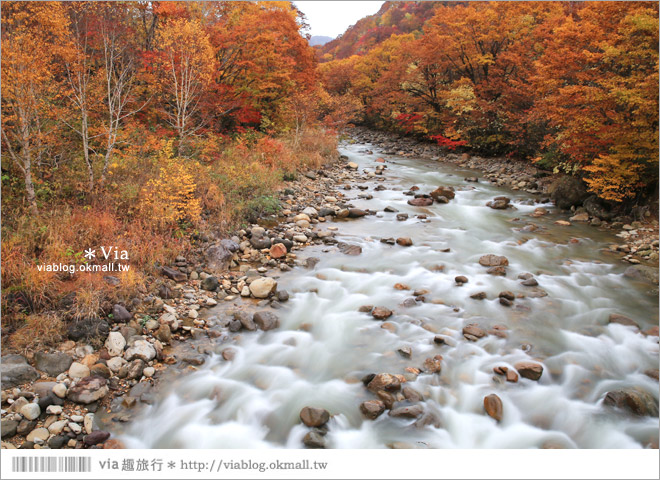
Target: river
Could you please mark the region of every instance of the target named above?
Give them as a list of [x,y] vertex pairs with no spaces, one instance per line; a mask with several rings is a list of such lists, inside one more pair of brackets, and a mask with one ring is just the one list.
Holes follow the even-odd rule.
[[[480,174],[445,164],[387,155],[385,175],[364,180],[369,189],[342,191],[355,207],[378,211],[377,215],[316,225],[322,230],[337,225],[337,240],[361,246],[361,255],[344,255],[334,246],[313,246],[299,252],[299,258],[315,256],[321,260],[313,269],[300,267],[278,274],[279,287],[290,292],[291,298],[278,313],[282,326],[274,331],[243,332],[231,346],[238,352],[232,362],[214,354],[197,372],[175,378],[153,406],[142,409],[120,437],[129,448],[302,448],[302,437],[310,430],[299,421],[299,411],[307,405],[327,409],[331,415],[325,440],[327,448],[642,448],[658,442],[658,418],[639,416],[602,405],[607,391],[637,389],[658,400],[658,381],[643,372],[658,368],[658,337],[646,336],[633,327],[608,323],[609,314],[618,313],[631,318],[644,330],[658,323],[658,299],[651,285],[635,282],[622,275],[626,266],[604,249],[615,240],[611,233],[585,225],[559,226],[553,222],[567,217],[549,204],[534,203],[538,196],[496,187],[483,180],[472,184],[463,178]],[[375,420],[366,420],[359,411],[360,402],[377,398],[359,381],[367,374],[384,372],[406,376],[405,385],[422,395],[423,421],[381,415]],[[456,187],[456,197],[448,203],[413,208],[404,192],[414,185],[426,193],[440,185]],[[494,373],[493,367],[514,365],[522,360],[542,363],[544,371],[538,382],[525,378],[513,383]],[[344,144],[339,150],[362,169],[374,170],[379,153],[368,154],[369,144]],[[509,261],[506,276],[489,275],[478,262],[483,254],[505,255]],[[502,401],[502,418],[499,422],[484,413],[483,398],[495,393]],[[384,306],[395,312],[386,324],[359,310],[363,305]],[[441,374],[413,373],[407,367],[421,368],[426,359],[441,354]],[[475,342],[464,338],[462,328],[473,322],[491,333]],[[508,195],[515,208],[495,211],[484,204],[498,195]],[[414,246],[390,245],[379,241],[383,237],[411,237]],[[518,295],[511,307],[501,305],[497,295],[504,290]],[[539,287],[524,287],[517,275],[531,272]],[[383,212],[387,206],[410,215],[406,221],[396,220],[397,212]],[[539,206],[550,212],[537,218],[529,216]],[[425,290],[424,301],[412,301],[414,291]],[[468,282],[459,287],[453,278],[466,275]],[[485,291],[487,298],[479,301],[469,296]],[[227,305],[222,304],[209,314],[221,315]],[[397,351],[408,346],[410,359]],[[373,195],[372,199],[356,198],[361,192]],[[538,229],[523,228],[532,222]]]

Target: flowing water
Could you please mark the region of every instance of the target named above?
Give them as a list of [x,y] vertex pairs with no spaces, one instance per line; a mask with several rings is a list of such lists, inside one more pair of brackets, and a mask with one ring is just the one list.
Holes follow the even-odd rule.
[[[608,323],[609,313],[621,313],[635,320],[643,330],[658,324],[658,297],[649,285],[633,282],[622,275],[626,265],[601,250],[614,241],[610,233],[586,226],[560,227],[553,222],[563,216],[550,205],[534,204],[532,194],[504,190],[486,182],[468,183],[462,179],[474,173],[434,162],[389,156],[385,176],[386,191],[374,191],[377,180],[367,182],[372,200],[357,199],[358,189],[345,192],[356,207],[379,211],[378,215],[317,226],[339,225],[338,240],[362,246],[361,256],[347,256],[328,246],[309,247],[299,257],[316,256],[321,259],[314,269],[297,268],[279,276],[279,287],[291,292],[291,299],[279,312],[281,328],[269,332],[244,332],[233,346],[238,353],[232,362],[213,355],[200,370],[177,379],[156,404],[143,410],[121,437],[130,448],[299,448],[308,429],[299,422],[299,411],[307,405],[325,408],[332,414],[326,439],[328,448],[385,448],[395,446],[422,448],[640,448],[658,442],[658,418],[636,416],[604,406],[601,402],[608,391],[635,388],[649,392],[658,401],[658,382],[643,372],[658,368],[658,337],[646,337],[632,327]],[[376,398],[359,380],[368,373],[406,374],[409,385],[424,396],[424,410],[436,419],[427,426],[414,425],[414,420],[382,415],[374,421],[363,419],[358,408],[362,401]],[[492,368],[525,360],[539,361],[545,368],[539,382],[522,378],[516,383],[497,381]],[[456,199],[426,208],[408,206],[404,192],[416,184],[425,193],[440,185],[456,187]],[[510,261],[507,277],[491,276],[477,263],[481,254],[505,255]],[[473,343],[462,337],[462,327],[473,322],[488,330],[498,324],[506,327],[507,338],[489,335]],[[364,154],[367,144],[346,145],[340,150],[363,168],[374,169],[377,154]],[[362,305],[385,306],[394,311],[389,331],[367,313],[357,312]],[[493,392],[502,399],[504,414],[500,423],[483,413],[483,397]],[[411,375],[405,367],[421,367],[426,358],[442,354],[442,374]],[[493,211],[484,204],[497,195],[511,196],[515,209]],[[496,296],[503,290],[526,294],[509,308],[501,306]],[[407,307],[401,305],[417,289],[427,289],[426,302]],[[412,237],[413,247],[381,244],[380,237]],[[540,283],[538,288],[523,287],[516,276],[530,271]],[[410,214],[408,221],[396,221],[396,213],[383,213],[387,205]],[[536,219],[529,216],[538,205],[546,207],[551,214]],[[406,345],[412,349],[412,358],[405,358],[395,352]],[[454,281],[456,275],[466,275],[470,282],[459,288]],[[528,222],[542,227],[533,232],[520,231]],[[484,290],[487,300],[472,300],[469,295]],[[445,337],[447,345],[434,344],[436,334]],[[409,286],[410,290],[394,289],[397,282]],[[428,220],[414,218],[426,213]]]

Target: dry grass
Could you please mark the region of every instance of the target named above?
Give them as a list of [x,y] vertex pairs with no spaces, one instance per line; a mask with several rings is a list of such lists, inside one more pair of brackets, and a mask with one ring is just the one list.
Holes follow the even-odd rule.
[[24,354],[29,354],[47,347],[56,345],[62,340],[65,329],[64,323],[58,315],[54,313],[43,313],[45,314],[31,315],[26,317],[23,325],[14,332],[9,338],[7,343],[12,350],[20,352]]

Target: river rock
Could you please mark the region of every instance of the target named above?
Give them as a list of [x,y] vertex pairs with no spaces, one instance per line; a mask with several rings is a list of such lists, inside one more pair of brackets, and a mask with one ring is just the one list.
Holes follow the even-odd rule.
[[179,270],[168,266],[163,266],[161,269],[162,274],[167,277],[177,282],[185,282],[187,279],[187,275]]
[[483,300],[487,298],[487,293],[485,292],[478,292],[473,294],[472,295],[471,293],[470,298],[477,300]]
[[399,407],[391,410],[389,414],[390,416],[398,418],[417,418],[424,413],[424,409],[422,405],[413,405],[411,406]]
[[105,345],[109,355],[113,357],[119,356],[123,354],[123,351],[126,344],[126,340],[120,332],[110,332],[106,340]]
[[310,448],[314,448],[321,449],[325,448],[325,440],[323,436],[319,432],[315,431],[310,431],[305,435],[303,439],[303,443],[306,447]]
[[507,270],[506,272],[506,267],[500,266],[495,266],[493,267],[489,267],[486,271],[486,273],[491,275],[498,276],[506,276]]
[[0,370],[2,386],[3,389],[11,388],[36,380],[40,375],[34,368],[27,364],[27,362],[25,358],[19,355],[4,355],[0,360]]
[[81,378],[89,376],[90,372],[89,367],[78,362],[73,362],[70,367],[68,371],[68,376],[71,378]]
[[460,275],[462,276],[456,276],[455,279],[454,278],[456,284],[460,286],[466,283],[468,283],[468,278],[464,276]]
[[34,420],[38,418],[41,413],[41,409],[37,403],[29,403],[21,408],[20,413],[28,420]]
[[330,416],[328,411],[324,409],[305,406],[300,412],[300,419],[306,426],[311,427],[320,427],[326,424],[329,420]]
[[97,363],[90,367],[90,376],[100,376],[107,379],[111,377],[112,373],[110,369],[105,365],[101,363]]
[[371,312],[371,314],[375,319],[380,320],[384,320],[392,316],[393,312],[390,310],[384,307],[375,307]]
[[541,364],[530,362],[517,362],[514,366],[518,372],[522,377],[527,378],[531,380],[538,381],[543,373],[543,368]]
[[348,217],[351,218],[359,218],[367,215],[367,212],[361,209],[355,208],[349,208],[348,211],[349,212]]
[[65,398],[67,391],[67,386],[61,383],[56,383],[52,388],[52,393],[59,398]]
[[484,398],[483,402],[486,413],[500,423],[503,413],[503,407],[501,399],[495,394],[490,394]]
[[503,210],[508,208],[511,207],[510,202],[510,198],[502,196],[498,196],[500,197],[496,197],[491,201],[487,202],[486,206],[488,206],[492,209]]
[[412,206],[414,206],[423,207],[432,205],[434,200],[432,198],[428,197],[418,197],[420,198],[416,198],[408,200],[407,203]]
[[627,278],[635,280],[640,280],[647,281],[653,283],[657,285],[659,282],[659,275],[658,268],[649,266],[641,265],[634,265],[636,266],[631,266],[626,269],[623,275]]
[[90,446],[96,445],[104,442],[110,437],[110,433],[105,431],[98,430],[94,432],[90,433],[84,437],[84,444],[89,447]]
[[579,213],[569,218],[570,221],[575,222],[588,222],[589,220],[589,214],[587,213]]
[[[455,193],[453,187],[448,187],[440,186],[430,193],[430,195],[433,199],[437,201],[439,197],[445,197],[445,199],[450,200],[455,198]],[[445,201],[441,203],[446,203]]]
[[386,408],[384,403],[379,400],[368,400],[360,404],[360,410],[364,417],[371,420],[374,420],[384,412]]
[[357,170],[358,168],[358,164],[354,162],[348,162],[346,165],[347,168],[353,170]]
[[503,256],[500,256],[492,254],[488,254],[480,257],[479,262],[480,265],[487,267],[504,266],[508,266],[509,262],[507,258]]
[[396,243],[401,246],[406,246],[404,247],[412,246],[413,244],[413,242],[411,238],[407,237],[400,237],[396,239]]
[[60,352],[51,353],[37,352],[34,359],[36,368],[48,374],[49,376],[54,377],[63,372],[67,371],[73,361],[72,357],[64,353]]
[[281,243],[277,243],[273,245],[272,245],[270,249],[269,254],[272,258],[277,259],[285,257],[287,253],[287,249],[285,245]]
[[443,358],[441,355],[436,355],[436,356],[425,359],[422,369],[427,373],[433,374],[437,373],[441,373],[442,365],[441,363]]
[[396,376],[386,373],[382,373],[374,376],[372,380],[368,382],[367,389],[375,393],[379,391],[395,391],[401,389],[401,381]]
[[511,301],[515,300],[515,295],[510,291],[503,291],[498,294],[499,298],[504,298]]
[[101,377],[86,377],[81,380],[75,385],[69,388],[67,395],[67,398],[72,402],[84,404],[89,404],[101,399],[108,393],[107,380]]
[[266,331],[274,329],[279,327],[279,318],[273,313],[269,311],[259,311],[254,314],[253,319],[254,323],[262,330]]
[[109,326],[107,322],[98,318],[85,318],[72,322],[68,327],[67,332],[70,339],[74,341],[79,341],[81,340],[89,342],[100,338],[103,339],[107,336],[110,330]]
[[156,357],[156,350],[152,344],[145,340],[135,340],[132,344],[126,351],[124,355],[125,359],[130,362],[131,361],[137,359],[143,360],[144,362],[148,362]]
[[233,256],[239,249],[239,245],[235,242],[229,239],[222,239],[219,244],[213,245],[208,248],[204,251],[205,267],[214,271],[222,271],[226,270],[230,267]]
[[250,331],[254,331],[258,328],[253,320],[253,316],[249,313],[244,311],[238,311],[233,314],[233,318],[239,321],[244,329]]
[[220,284],[219,280],[214,276],[209,276],[205,278],[204,278],[201,283],[201,288],[207,291],[215,291],[219,288]]
[[162,323],[155,332],[154,335],[157,339],[163,343],[170,344],[172,338],[172,334],[170,326],[166,323]]
[[11,420],[5,418],[0,421],[1,437],[3,438],[8,437],[6,438],[13,437],[16,433],[19,422],[15,420]]
[[605,397],[603,404],[607,406],[620,408],[639,416],[643,416],[658,417],[658,401],[650,394],[644,391],[635,389],[623,390],[608,392]]
[[473,341],[477,341],[477,340],[486,336],[486,332],[476,324],[470,324],[463,328],[462,332],[464,337],[468,340]]
[[590,195],[582,181],[576,177],[568,176],[563,176],[551,184],[548,190],[557,207],[567,210],[574,206],[580,206]]
[[609,317],[609,323],[615,323],[627,326],[632,326],[639,329],[639,325],[635,321],[628,317],[617,313],[612,313]]
[[45,428],[38,428],[33,430],[27,435],[26,440],[29,442],[33,442],[38,444],[42,444],[47,440],[50,435],[49,431]]
[[262,277],[253,281],[249,286],[251,294],[256,298],[266,298],[277,289],[277,282],[273,279],[269,277]]
[[112,321],[115,323],[125,323],[129,322],[132,318],[131,313],[123,306],[119,304],[114,304],[112,311]]
[[338,245],[339,251],[343,253],[344,254],[354,256],[360,255],[362,253],[362,249],[359,245],[349,244],[343,242]]

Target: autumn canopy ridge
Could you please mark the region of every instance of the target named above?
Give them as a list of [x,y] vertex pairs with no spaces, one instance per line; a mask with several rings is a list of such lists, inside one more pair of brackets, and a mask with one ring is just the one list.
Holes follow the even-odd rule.
[[613,203],[636,201],[651,194],[657,198],[658,162],[658,4],[646,2],[387,2],[377,14],[363,19],[341,37],[319,48],[320,67],[327,92],[338,101],[361,105],[354,120],[436,139],[450,147],[462,142],[466,148],[488,155],[502,155],[526,159],[544,168],[583,176],[590,191]]

